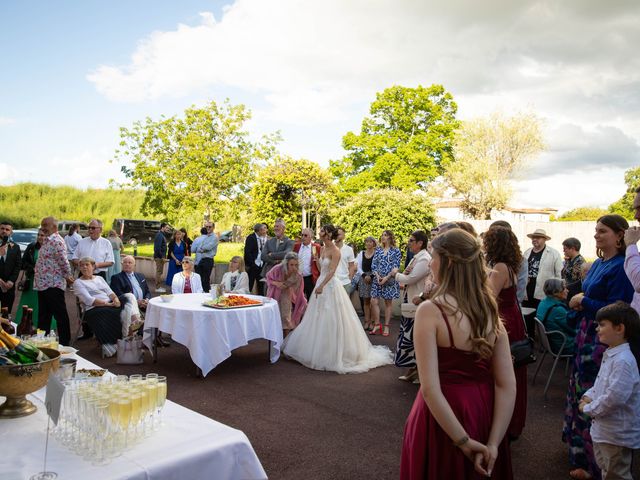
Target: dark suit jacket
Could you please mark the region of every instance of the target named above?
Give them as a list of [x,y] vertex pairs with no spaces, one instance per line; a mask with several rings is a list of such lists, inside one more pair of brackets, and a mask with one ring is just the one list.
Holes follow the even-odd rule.
[[287,253],[293,251],[294,241],[285,236],[280,241],[275,237],[274,237],[267,240],[261,254],[261,258],[263,262],[262,276],[266,277],[267,272],[278,263],[282,261]]
[[21,254],[20,247],[16,244],[11,242],[7,244],[7,252],[4,261],[0,260],[0,279],[7,281],[16,282],[21,268]]
[[[111,288],[117,296],[127,293],[133,293],[133,289],[130,281],[126,273],[123,271],[113,276],[112,276],[110,284]],[[150,299],[151,295],[145,278],[141,273],[133,272],[142,290],[143,298]]]
[[255,260],[257,259],[259,251],[258,244],[258,238],[254,232],[246,237],[245,241],[244,250],[244,258],[245,266],[247,269],[254,268],[258,268],[255,264]]
[[[320,274],[320,272],[316,261],[311,256],[310,261],[312,277],[314,284],[317,280]],[[318,258],[320,257],[320,251],[321,247],[319,243],[312,242],[311,244],[313,251]],[[293,248],[294,252],[298,253],[302,244],[300,242],[296,242]]]

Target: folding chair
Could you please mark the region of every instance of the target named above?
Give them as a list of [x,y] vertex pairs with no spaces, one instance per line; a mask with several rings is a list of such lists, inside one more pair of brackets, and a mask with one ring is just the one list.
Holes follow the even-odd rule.
[[[551,355],[555,359],[547,380],[544,391],[544,398],[547,399],[547,393],[554,371],[560,358],[566,359],[565,374],[566,376],[568,369],[569,359],[573,358],[573,353],[562,354],[567,341],[567,337],[563,332],[555,330],[547,332],[543,323],[536,317],[534,318],[538,337],[537,339],[542,347],[543,355],[539,362],[532,380],[532,385],[534,384],[538,373],[547,354]],[[553,334],[554,335],[560,335],[562,339],[561,347],[557,353],[553,352],[550,345],[548,336]]]

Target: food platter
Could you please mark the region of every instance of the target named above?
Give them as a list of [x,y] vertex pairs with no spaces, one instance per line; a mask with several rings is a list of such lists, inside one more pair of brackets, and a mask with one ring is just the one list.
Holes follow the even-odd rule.
[[202,305],[211,308],[224,310],[253,307],[263,305],[262,301],[252,299],[239,295],[229,295],[227,296],[223,296],[203,302]]

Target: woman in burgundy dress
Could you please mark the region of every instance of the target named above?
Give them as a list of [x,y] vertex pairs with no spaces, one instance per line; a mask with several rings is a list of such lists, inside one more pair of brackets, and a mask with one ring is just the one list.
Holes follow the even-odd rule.
[[475,238],[463,230],[456,228],[436,237],[432,243],[433,250],[431,267],[438,287],[431,299],[418,306],[414,326],[414,341],[417,365],[422,384],[405,426],[400,473],[400,479],[480,479],[489,475],[498,479],[512,479],[510,452],[505,435],[512,414],[516,393],[515,380],[507,335],[500,321],[496,302],[490,289],[480,248]]
[[[510,343],[526,338],[526,329],[516,294],[518,271],[522,263],[522,256],[517,238],[511,230],[504,227],[497,226],[489,229],[485,234],[483,239],[486,261],[491,270],[489,278],[489,283],[498,301],[499,314],[505,325]],[[520,436],[525,425],[527,406],[527,369],[526,365],[515,369],[517,392],[513,416],[507,432],[510,440],[515,440]]]

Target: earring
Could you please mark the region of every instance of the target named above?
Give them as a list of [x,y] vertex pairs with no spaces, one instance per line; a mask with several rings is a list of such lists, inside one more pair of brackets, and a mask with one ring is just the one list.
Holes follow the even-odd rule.
[[621,248],[623,244],[621,239],[618,239],[616,243],[616,248]]

